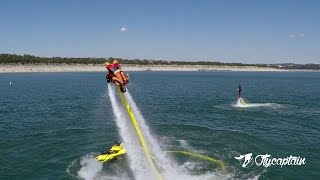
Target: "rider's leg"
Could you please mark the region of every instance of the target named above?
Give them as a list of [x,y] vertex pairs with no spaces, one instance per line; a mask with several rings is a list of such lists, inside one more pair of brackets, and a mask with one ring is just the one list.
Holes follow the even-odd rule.
[[119,72],[123,80],[124,84],[127,84],[128,83],[128,79],[127,76],[122,72],[124,71],[121,71]]
[[113,82],[118,83],[119,83],[120,86],[124,86],[124,84],[122,80],[117,77],[112,77]]
[[126,83],[126,78],[122,76],[121,72],[123,71],[121,71],[115,74],[116,78],[122,81],[124,86]]

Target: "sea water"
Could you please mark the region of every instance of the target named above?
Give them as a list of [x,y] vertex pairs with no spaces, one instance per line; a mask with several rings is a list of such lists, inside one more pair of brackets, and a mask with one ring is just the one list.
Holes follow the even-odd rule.
[[[128,87],[128,93],[135,104],[146,133],[151,137],[148,144],[157,143],[150,151],[162,151],[158,158],[162,162],[167,162],[178,170],[169,171],[167,177],[175,177],[177,171],[181,176],[197,179],[219,179],[223,178],[248,179],[319,179],[320,135],[320,74],[313,72],[130,72],[131,81]],[[121,132],[104,77],[105,73],[14,73],[12,74],[0,74],[0,146],[1,160],[0,179],[12,178],[17,179],[71,179],[75,178],[96,179],[110,178],[117,179],[139,179],[139,167],[147,166],[144,161],[134,161],[130,156],[111,163],[103,165],[93,161],[96,154],[109,148],[114,140],[123,140],[125,132]],[[299,166],[272,166],[267,168],[254,164],[244,169],[242,163],[234,158],[252,152],[254,156],[269,154],[276,158],[285,158],[291,155],[306,158],[306,164]],[[167,152],[178,150],[195,152],[222,160],[229,167],[225,173],[213,164],[193,158]],[[233,107],[237,97],[237,84],[242,83],[242,95],[249,103],[269,105],[246,108]],[[128,147],[127,151],[138,151],[139,142]],[[123,126],[131,127],[130,121]],[[162,167],[160,171],[165,172],[167,167]],[[168,156],[168,160],[164,160],[162,156]]]

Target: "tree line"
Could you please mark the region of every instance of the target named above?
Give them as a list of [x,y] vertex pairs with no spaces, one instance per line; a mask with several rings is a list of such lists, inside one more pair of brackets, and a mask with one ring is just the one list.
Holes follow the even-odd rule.
[[0,54],[0,63],[3,64],[102,64],[107,61],[112,63],[114,59],[117,59],[120,63],[124,64],[141,65],[205,65],[228,66],[246,66],[265,67],[269,67],[281,69],[311,69],[320,70],[320,64],[295,64],[291,63],[283,64],[254,64],[232,63],[225,63],[213,61],[168,61],[164,60],[132,59],[116,58],[112,57],[106,58],[93,58],[87,57],[89,58],[55,57],[41,57],[30,55],[24,54],[26,55],[6,54]]

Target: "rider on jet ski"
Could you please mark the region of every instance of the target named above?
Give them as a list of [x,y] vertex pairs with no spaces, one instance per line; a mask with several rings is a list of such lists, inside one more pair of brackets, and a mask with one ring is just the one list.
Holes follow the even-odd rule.
[[125,155],[126,153],[126,151],[122,142],[121,144],[119,141],[115,141],[110,150],[108,150],[95,157],[97,160],[103,163],[112,161],[121,157]]
[[[109,149],[101,153],[104,154],[109,154],[116,153],[120,150],[112,148],[109,150]],[[112,147],[119,147],[124,146],[118,141],[114,141],[114,145],[113,143]]]

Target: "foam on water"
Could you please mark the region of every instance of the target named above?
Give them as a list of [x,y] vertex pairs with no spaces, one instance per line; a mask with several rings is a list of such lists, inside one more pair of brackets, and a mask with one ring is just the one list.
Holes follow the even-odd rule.
[[242,98],[238,98],[235,103],[230,104],[234,107],[241,108],[245,108],[262,107],[279,108],[281,107],[281,105],[276,103],[249,103],[246,99]]
[[180,145],[184,147],[189,147],[189,146],[186,140],[178,140]]
[[102,163],[98,162],[92,155],[87,155],[83,157],[82,157],[80,161],[81,168],[78,172],[78,176],[86,180],[91,180],[96,179],[96,177],[100,171],[101,171],[103,167]]
[[[127,173],[129,172],[124,171],[125,168],[120,165],[116,165],[115,167],[110,167],[109,165],[109,171],[105,172],[103,170],[103,164],[94,158],[96,155],[92,153],[89,153],[81,158],[80,161],[75,161],[70,164],[67,170],[67,173],[71,175],[72,177],[76,179],[93,180],[99,180],[106,179],[110,180],[115,179],[115,180],[122,179],[132,179],[130,174]],[[73,168],[78,162],[80,166],[80,171],[79,169],[76,176],[72,171]]]

